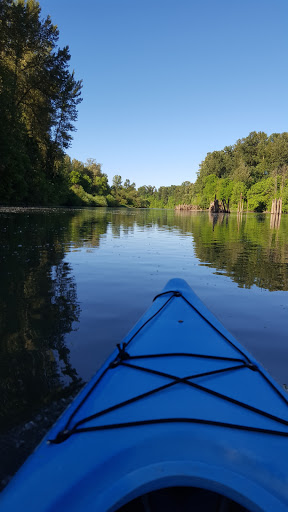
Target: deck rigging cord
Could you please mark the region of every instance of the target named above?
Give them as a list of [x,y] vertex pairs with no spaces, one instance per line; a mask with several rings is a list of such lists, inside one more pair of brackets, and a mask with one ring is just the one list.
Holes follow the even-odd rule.
[[[126,343],[117,344],[118,352],[115,358],[103,371],[71,414],[63,429],[52,439],[47,443],[58,444],[69,438],[72,434],[104,430],[168,423],[192,423],[216,426],[261,433],[288,437],[288,431],[269,429],[200,418],[163,418],[157,419],[153,418],[144,420],[113,423],[103,425],[83,426],[88,422],[116,410],[160,392],[181,383],[231,403],[282,425],[288,426],[288,421],[284,419],[201,385],[194,381],[198,378],[234,371],[239,371],[245,368],[259,373],[285,403],[287,406],[287,401],[274,384],[266,376],[259,367],[252,363],[247,355],[237,346],[193,305],[187,299],[181,292],[170,290],[157,295],[154,300],[161,296],[170,295],[166,302],[139,327]],[[204,354],[184,353],[180,352],[160,354],[130,355],[127,348],[132,341],[174,298],[182,298],[191,308],[241,355],[239,358],[217,356]],[[119,366],[160,376],[169,379],[168,383],[118,403],[88,416],[78,421],[70,428],[72,420],[106,374]],[[181,378],[175,375],[135,364],[134,361],[138,359],[164,358],[165,357],[186,357],[210,359],[231,363],[227,367],[191,375]]]

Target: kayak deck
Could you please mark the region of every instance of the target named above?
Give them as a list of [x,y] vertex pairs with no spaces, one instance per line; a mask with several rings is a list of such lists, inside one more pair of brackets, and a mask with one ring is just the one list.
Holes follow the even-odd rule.
[[288,456],[288,411],[286,394],[249,353],[232,336],[203,304],[184,281],[176,279],[169,282],[162,293],[156,297],[152,305],[56,424],[35,453],[25,464],[3,493],[0,512],[16,511],[20,504],[23,510],[40,511],[130,512],[137,510],[145,512],[200,509],[206,511],[241,512],[245,511],[288,512],[288,482],[286,464]]
[[[163,303],[138,325],[136,329],[118,347],[118,352],[101,373],[69,417],[67,423],[51,442],[56,443],[62,442],[70,436],[85,432],[133,427],[161,423],[196,423],[276,435],[288,437],[288,413],[286,396],[265,373],[255,360],[219,325],[188,300],[182,292],[168,290],[154,298]],[[105,379],[105,398],[101,392],[101,384]],[[191,400],[197,401],[197,410],[191,407]],[[153,331],[153,336],[149,336],[149,326]],[[181,400],[179,403],[179,387],[181,387]],[[125,386],[121,381],[125,374]],[[149,409],[145,406],[149,398]],[[100,393],[93,393],[98,388]],[[119,395],[119,401],[114,399]],[[169,352],[169,345],[173,351]]]

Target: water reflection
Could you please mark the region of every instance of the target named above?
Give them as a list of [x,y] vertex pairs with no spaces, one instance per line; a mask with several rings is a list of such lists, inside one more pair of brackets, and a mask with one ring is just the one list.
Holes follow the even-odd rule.
[[79,318],[80,309],[77,300],[76,288],[70,267],[63,259],[65,238],[71,224],[69,216],[63,215],[28,213],[0,215],[1,248],[0,257],[0,332],[1,370],[0,375],[1,401],[0,424],[20,418],[38,403],[42,403],[55,395],[64,386],[73,386],[80,383],[77,375],[69,360],[69,351],[65,344],[65,335],[71,331],[73,325]]
[[277,229],[277,231],[280,227],[281,219],[282,214],[280,213],[271,213],[270,218],[270,228],[273,229]]
[[[209,220],[209,226],[205,221],[193,223],[193,234],[196,256],[200,261],[213,268],[226,274],[241,287],[249,288],[253,285],[273,291],[288,289],[288,246],[283,225],[283,230],[278,226],[278,237],[270,228],[268,215],[246,215],[241,214],[226,216],[222,214],[222,218]],[[213,235],[211,231],[211,222],[212,223]]]
[[275,220],[269,222],[269,217],[264,214],[251,215],[242,212],[237,214],[214,214],[203,212],[195,212],[164,210],[114,210],[103,209],[95,211],[89,210],[76,212],[71,219],[70,230],[70,238],[74,247],[93,247],[97,249],[110,226],[114,238],[120,238],[122,234],[133,236],[136,229],[142,228],[142,232],[153,229],[177,232],[193,238],[196,255],[200,262],[214,268],[218,272],[223,272],[240,286],[249,288],[253,285],[270,290],[288,290],[288,274],[287,270],[288,252],[288,243],[285,235],[287,223],[287,216],[281,226],[279,216],[274,215]]
[[[107,213],[101,209],[101,215],[97,215],[93,210],[71,210],[69,213],[69,222],[67,226],[67,230],[69,234],[66,240],[70,242],[72,249],[75,249],[83,247],[92,248],[99,247],[101,236],[106,234],[109,222]],[[66,245],[65,249],[70,249]]]
[[[214,273],[227,276],[241,288],[249,288],[254,285],[269,290],[288,290],[288,244],[287,239],[288,217],[284,215],[275,222],[265,215],[233,214],[209,214],[205,212],[194,212],[166,210],[88,209],[84,210],[9,211],[4,209],[0,214],[1,247],[0,252],[0,339],[1,363],[0,382],[2,402],[1,412],[2,422],[20,417],[22,413],[60,393],[64,387],[78,385],[80,380],[70,360],[70,353],[65,338],[76,327],[80,317],[80,307],[78,302],[74,270],[65,259],[66,255],[75,251],[85,251],[99,254],[105,246],[102,259],[93,258],[93,253],[88,261],[99,277],[104,270],[107,277],[102,289],[107,289],[107,279],[117,279],[126,285],[129,279],[135,281],[135,288],[149,276],[155,277],[155,273],[169,265],[169,277],[175,277],[184,265],[189,269],[191,262],[187,256],[193,255],[193,264],[211,267]],[[121,267],[117,267],[119,259],[118,250],[115,259],[108,257],[118,244],[121,255]],[[99,305],[99,317],[110,318],[113,313],[105,314]],[[139,239],[143,240],[140,254],[136,246]],[[137,263],[145,255],[145,266],[140,267]],[[181,240],[190,240],[194,243],[181,244]],[[93,308],[96,300],[101,301],[95,292]],[[93,329],[95,325],[95,313],[93,312]],[[180,274],[189,281],[189,275]]]
[[229,218],[229,214],[225,213],[212,213],[210,210],[208,213],[209,220],[212,225],[213,231],[217,223],[222,224],[225,222],[227,226],[228,224]]

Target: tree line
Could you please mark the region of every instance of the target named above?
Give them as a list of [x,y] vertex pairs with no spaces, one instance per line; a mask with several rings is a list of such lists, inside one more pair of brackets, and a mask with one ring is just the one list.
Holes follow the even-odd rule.
[[122,178],[117,174],[113,179],[113,184],[109,185],[107,175],[102,172],[101,167],[93,158],[84,163],[70,159],[66,152],[71,142],[77,116],[77,109],[81,99],[82,81],[75,78],[75,74],[69,69],[70,54],[69,47],[59,48],[59,31],[48,16],[42,19],[40,4],[34,0],[0,0],[0,151],[0,205],[47,205],[132,206],[147,206],[148,202],[137,192],[135,184],[127,178],[122,184]]
[[214,191],[221,200],[230,198],[232,207],[236,207],[241,194],[247,204],[247,209],[260,212],[271,209],[272,199],[282,197],[283,201],[283,210],[288,212],[288,133],[275,133],[269,136],[263,132],[251,132],[247,137],[240,139],[232,146],[227,146],[222,150],[209,153],[201,164],[195,186],[195,200],[204,206],[212,199]]
[[76,79],[69,66],[70,56],[69,47],[59,48],[59,31],[49,17],[42,19],[40,4],[34,0],[0,0],[0,167],[0,204],[14,205],[21,204],[88,206],[120,206],[173,208],[178,204],[193,204],[202,209],[208,208],[215,195],[221,200],[230,201],[230,208],[236,208],[241,196],[248,210],[263,211],[271,209],[272,199],[282,197],[283,211],[288,212],[288,133],[275,133],[269,136],[263,132],[253,132],[222,150],[209,153],[200,165],[195,183],[187,181],[180,185],[162,186],[157,189],[149,184],[137,188],[128,178],[123,182],[121,176],[115,175],[110,186],[106,173],[102,172],[101,165],[93,158],[84,163],[69,157],[66,153],[71,142],[77,116],[77,109],[81,99],[82,81]]
[[173,207],[178,204],[190,204],[197,205],[202,209],[208,208],[215,195],[222,201],[230,201],[230,207],[236,210],[241,196],[249,211],[263,212],[271,209],[272,199],[282,197],[283,203],[282,210],[288,213],[288,133],[275,133],[269,136],[263,132],[251,132],[247,137],[240,139],[232,146],[227,146],[222,150],[209,153],[200,165],[195,183],[185,182],[179,186],[161,187],[157,190],[150,187],[141,187],[138,191],[149,203],[153,207]]
[[140,196],[139,192],[137,191],[135,183],[127,179],[123,182],[121,175],[115,175],[110,186],[107,174],[103,173],[101,166],[96,160],[90,157],[85,164],[75,159],[71,160],[67,154],[64,159],[65,165],[65,173],[69,187],[69,195],[66,200],[66,205],[73,206],[106,206],[141,207],[145,207],[149,206],[148,202],[145,198]]

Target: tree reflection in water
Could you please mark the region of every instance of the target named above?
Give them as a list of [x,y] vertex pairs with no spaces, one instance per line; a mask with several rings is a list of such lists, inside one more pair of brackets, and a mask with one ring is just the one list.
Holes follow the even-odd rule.
[[73,329],[74,323],[79,320],[80,308],[77,302],[76,286],[69,265],[63,260],[65,253],[64,249],[65,239],[70,222],[70,216],[57,213],[57,221],[54,213],[46,214],[27,212],[0,215],[0,228],[2,243],[0,258],[1,263],[0,270],[1,287],[0,292],[0,337],[1,367],[0,376],[1,402],[0,422],[3,426],[14,422],[29,414],[34,408],[62,394],[63,389],[80,385],[80,380],[69,360],[69,350],[65,344],[65,335]]
[[[181,236],[190,237],[194,244],[185,244],[185,256],[190,248],[196,263],[194,268],[205,265],[211,267],[215,272],[229,277],[241,288],[249,288],[254,285],[269,290],[288,290],[288,269],[287,216],[282,216],[282,221],[275,226],[269,224],[270,219],[265,215],[236,214],[211,216],[206,212],[194,212],[166,210],[105,209],[63,210],[20,210],[2,209],[0,216],[1,245],[0,250],[0,365],[0,389],[2,402],[0,416],[1,424],[17,421],[24,413],[28,416],[33,408],[63,394],[68,389],[81,383],[75,369],[71,366],[69,349],[65,341],[67,335],[76,327],[80,317],[80,308],[77,300],[76,283],[70,267],[65,258],[66,253],[83,249],[88,252],[101,251],[102,240],[106,237],[105,249],[107,257],[98,260],[91,258],[90,264],[116,281],[119,273],[116,246],[123,236],[129,236],[133,259],[124,250],[121,281],[126,286],[128,281],[131,290],[143,282],[160,261],[164,275],[166,271],[165,262],[170,265],[168,255],[173,256],[173,268],[177,268],[175,261],[178,251],[181,259],[181,246],[177,242]],[[139,253],[137,238],[141,241],[141,251],[145,253],[145,266],[137,265]],[[148,246],[144,244],[150,231],[158,236],[150,238]],[[187,276],[182,273],[183,278],[191,279],[191,269],[187,267]],[[171,275],[171,268],[167,266],[167,280]],[[133,265],[133,283],[131,283],[131,265]],[[102,308],[98,314],[106,318]],[[100,285],[106,288],[106,282]],[[119,289],[119,296],[124,291]]]
[[223,272],[241,287],[249,288],[255,285],[270,291],[283,290],[288,290],[288,271],[287,267],[288,257],[288,244],[286,235],[287,217],[282,219],[282,223],[277,225],[277,230],[270,222],[270,218],[264,214],[209,214],[205,212],[185,212],[177,211],[178,223],[180,229],[193,235],[195,254],[199,261],[223,274]]

